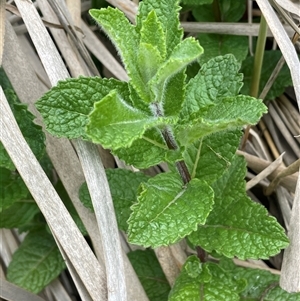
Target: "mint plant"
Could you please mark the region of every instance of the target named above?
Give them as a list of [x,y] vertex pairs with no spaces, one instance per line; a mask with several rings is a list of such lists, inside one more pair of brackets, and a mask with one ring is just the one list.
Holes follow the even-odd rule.
[[[90,15],[95,19],[110,38],[116,47],[130,78],[129,82],[121,82],[115,79],[103,79],[96,77],[82,77],[62,81],[43,96],[36,104],[50,133],[58,137],[77,138],[99,143],[128,164],[143,169],[166,161],[170,169],[149,179],[141,174],[119,170],[108,172],[111,179],[110,184],[120,229],[127,231],[129,242],[151,248],[173,244],[186,237],[195,246],[199,246],[207,252],[214,252],[225,257],[254,258],[268,258],[287,246],[288,240],[282,227],[267,212],[261,205],[252,202],[246,195],[244,179],[246,168],[245,160],[235,154],[240,142],[242,125],[256,124],[267,110],[262,101],[249,96],[239,94],[244,76],[238,72],[240,65],[233,55],[217,56],[203,63],[197,75],[187,81],[186,66],[200,59],[203,49],[195,38],[183,38],[183,32],[179,25],[178,13],[180,8],[177,0],[145,0],[140,3],[136,25],[131,24],[120,10],[111,8],[90,11]],[[225,300],[238,300],[239,294],[245,287],[232,280],[224,282],[224,271],[218,265],[201,262],[195,257],[189,258],[169,296],[169,300],[183,300],[189,294],[193,295],[193,300],[199,300],[199,285],[207,285],[206,290],[224,292]],[[180,285],[191,279],[196,280],[195,284],[181,290]],[[80,192],[85,202],[89,203],[88,194],[84,186]],[[126,183],[135,183],[130,189]]]

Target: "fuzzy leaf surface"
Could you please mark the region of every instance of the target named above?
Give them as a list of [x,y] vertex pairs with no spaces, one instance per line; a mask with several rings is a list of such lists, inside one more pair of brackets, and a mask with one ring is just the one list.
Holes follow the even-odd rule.
[[148,15],[146,19],[142,22],[142,27],[140,31],[140,43],[144,43],[149,44],[156,48],[159,54],[162,59],[165,59],[166,55],[166,45],[165,34],[163,30],[162,25],[159,21],[156,14],[155,10],[152,10]]
[[18,201],[26,199],[29,195],[29,191],[27,187],[20,176],[16,174],[13,174],[11,171],[4,168],[0,168],[0,185],[1,189],[0,200],[0,211],[1,211],[9,207],[14,203]]
[[150,301],[168,301],[168,295],[170,290],[170,286],[160,265],[155,255],[154,251],[150,249],[143,250],[145,251],[139,250],[133,251],[128,253],[127,255],[148,297]]
[[226,35],[210,34],[199,34],[198,39],[205,51],[199,59],[201,65],[207,62],[211,59],[220,55],[233,54],[239,63],[246,59],[248,52],[248,41],[247,37],[243,36]]
[[140,74],[145,84],[147,84],[151,78],[155,75],[159,67],[165,58],[166,54],[166,47],[165,36],[161,24],[158,20],[155,11],[151,11],[145,20],[143,21],[142,26],[140,33],[140,42],[138,52],[137,62],[139,67]]
[[5,228],[9,229],[22,227],[31,221],[37,213],[41,212],[40,211],[34,200],[24,200],[22,201],[17,201],[15,202],[10,206],[4,210],[0,212],[0,228]]
[[184,151],[183,156],[192,178],[197,178],[206,181],[210,185],[218,179],[230,166],[236,151],[239,145],[242,134],[241,130],[232,130],[230,131],[224,131],[212,134],[204,137],[187,147]]
[[129,21],[124,14],[120,10],[109,7],[108,8],[99,10],[95,9],[91,9],[89,12],[92,17],[99,23],[101,27],[109,37],[115,46],[119,53],[124,64],[129,77],[130,77],[130,82],[139,95],[145,102],[150,102],[149,97],[148,90],[139,72],[138,64],[136,64],[137,60],[137,51],[139,43],[139,35],[135,29],[135,28]]
[[93,109],[94,103],[101,100],[103,98],[113,89],[117,89],[122,94],[123,98],[129,98],[128,83],[123,83],[114,79],[103,79],[96,77],[80,77],[75,79],[68,79],[60,82],[43,96],[36,104],[37,109],[39,110],[43,117],[46,128],[53,135],[60,137],[66,137],[70,139],[79,138],[88,139],[85,131],[85,127],[88,122],[88,116]]
[[137,25],[136,26],[137,32],[140,32],[142,25],[143,20],[146,19],[149,13],[154,10],[156,14],[158,20],[162,25],[163,30],[165,34],[166,44],[167,58],[175,47],[181,40],[183,36],[183,31],[180,27],[179,18],[179,12],[180,8],[178,4],[179,4],[179,0],[171,0],[151,1],[148,0],[140,2],[139,11],[136,20]]
[[147,115],[142,111],[134,108],[126,103],[118,93],[114,90],[113,90],[100,101],[95,104],[94,109],[89,116],[89,122],[86,128],[87,136],[95,143],[100,143],[105,148],[117,149],[121,147],[130,147],[133,141],[141,138],[147,129],[158,125],[171,124],[175,122],[175,120],[171,118],[155,117]]
[[196,59],[203,53],[203,49],[195,39],[191,37],[184,40],[176,46],[168,59],[161,66],[156,74],[151,80],[150,84],[152,92],[154,93],[157,102],[161,102],[165,83],[173,76],[179,72]]
[[199,245],[209,252],[214,250],[223,255],[230,258],[235,256],[241,259],[252,258],[268,258],[273,255],[277,254],[280,250],[288,245],[288,239],[285,234],[283,228],[279,225],[274,217],[268,216],[267,210],[262,206],[254,202],[246,195],[244,178],[246,171],[246,164],[244,158],[236,156],[235,160],[233,160],[229,169],[212,186],[215,193],[215,204],[213,209],[207,219],[205,225],[199,225],[198,230],[192,233],[189,237],[190,241],[195,245]]
[[202,110],[216,103],[221,102],[224,97],[231,97],[237,95],[243,83],[242,82],[243,77],[242,74],[238,73],[240,66],[233,55],[229,54],[228,55],[215,57],[202,65],[201,69],[195,77],[190,80],[186,88],[186,95],[181,114],[181,120],[188,120],[192,114],[202,109]]
[[[139,185],[143,182],[148,182],[149,177],[140,172],[134,172],[127,170],[117,168],[119,169],[107,169],[105,170],[111,193],[116,214],[116,217],[119,229],[127,231],[128,226],[127,221],[131,213],[130,207],[136,202],[137,196],[137,192]],[[85,182],[81,187],[79,192],[79,196],[81,201],[84,205],[86,207],[93,211],[93,207],[88,188]]]
[[[284,92],[285,88],[292,85],[292,81],[289,69],[286,63],[281,70],[275,81],[272,86],[265,99],[269,100],[274,99],[279,96]],[[264,54],[260,83],[259,88],[259,92],[261,92],[267,82],[277,63],[281,56],[282,55],[280,51],[265,51]],[[244,84],[240,92],[244,94],[249,94],[250,90],[251,82],[251,75],[253,71],[253,57],[249,56],[243,63],[241,70],[244,74]]]
[[146,183],[142,183],[139,190],[138,202],[132,206],[132,213],[128,221],[129,226],[128,230],[129,234],[129,241],[132,243],[142,245],[146,247],[150,246],[154,248],[158,246],[174,243],[187,235],[197,227],[197,224],[204,224],[208,214],[212,210],[213,202],[213,191],[205,182],[195,179],[189,182],[185,189],[179,175],[171,173],[162,173],[152,178]]
[[8,267],[7,274],[7,280],[21,287],[34,293],[38,293],[53,280],[58,276],[65,267],[64,261],[51,234],[50,234],[45,230],[29,233],[18,249],[14,254],[11,262]]
[[[139,66],[141,77],[144,83],[147,84],[150,80],[156,73],[162,61],[161,57],[157,49],[157,48],[150,44],[142,43],[139,46],[139,53],[137,59],[137,63]],[[147,93],[149,93],[148,90]]]
[[125,161],[128,165],[132,165],[140,169],[144,169],[158,164],[165,160],[166,153],[168,150],[167,146],[160,132],[157,128],[153,128],[148,130],[143,134],[142,138],[134,141],[130,147],[116,149],[112,153],[120,158],[120,159]]
[[192,301],[239,301],[239,296],[235,291],[237,285],[235,280],[226,278],[225,279],[223,270],[216,266],[207,263],[203,265],[196,256],[189,256],[180,273],[169,295],[169,301],[183,301],[187,300]]
[[233,97],[223,98],[222,102],[221,102],[216,105],[211,106],[203,112],[200,111],[191,118],[195,118],[192,122],[185,125],[179,125],[177,128],[177,137],[181,144],[182,145],[187,145],[196,141],[200,138],[213,133],[242,126],[248,124],[256,124],[260,119],[263,114],[267,112],[267,108],[261,101],[249,96],[240,95]]
[[185,83],[186,77],[185,70],[183,70],[175,75],[171,78],[169,80],[165,85],[163,99],[163,103],[164,115],[167,116],[178,116],[182,108],[185,96],[185,88],[186,84]]

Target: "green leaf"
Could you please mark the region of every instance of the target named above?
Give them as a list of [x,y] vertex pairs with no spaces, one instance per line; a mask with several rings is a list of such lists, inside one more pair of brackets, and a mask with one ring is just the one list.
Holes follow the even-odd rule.
[[166,55],[166,45],[165,34],[162,27],[162,24],[158,21],[157,16],[155,11],[154,10],[149,13],[147,17],[142,23],[142,27],[140,31],[140,44],[144,43],[153,46],[158,52],[159,56],[161,59],[165,59]]
[[[155,75],[162,61],[162,59],[160,55],[158,50],[153,45],[144,43],[139,44],[139,53],[137,59],[137,64],[138,64],[141,76],[144,83],[147,84],[151,78]],[[147,89],[147,93],[149,93],[148,91]]]
[[26,141],[30,147],[37,159],[40,160],[45,153],[45,135],[43,132],[42,127],[32,122],[36,118],[32,113],[27,110],[27,105],[17,103],[12,106],[12,110],[15,117],[22,133]]
[[211,281],[209,283],[205,283],[200,286],[200,290],[202,293],[202,300],[213,301],[239,301],[240,299],[237,291],[238,283],[235,283],[235,281],[227,277],[223,270],[218,267],[218,266],[214,264],[209,263],[205,265],[209,270],[212,275]]
[[[20,103],[18,97],[12,89],[6,88],[4,91],[6,97],[22,133],[26,141],[39,161],[45,152],[45,136],[42,130],[42,127],[32,122],[36,118],[32,113],[27,110],[27,105]],[[0,166],[11,170],[15,170],[15,167],[8,154],[0,141]]]
[[216,105],[210,107],[202,112],[198,112],[199,119],[196,119],[197,114],[194,114],[192,118],[196,118],[192,122],[184,125],[178,125],[176,131],[177,132],[176,136],[181,145],[188,145],[209,134],[229,129],[240,127],[247,124],[251,124],[252,125],[257,123],[263,114],[267,112],[267,108],[261,101],[249,96],[241,95],[224,98],[222,102]]
[[144,43],[149,44],[153,46],[158,50],[159,54],[162,59],[165,59],[166,53],[166,46],[165,35],[163,30],[162,25],[158,20],[157,16],[155,11],[154,10],[149,13],[147,17],[142,23],[142,27],[140,31],[140,43]]
[[14,164],[10,158],[7,152],[2,143],[1,141],[0,143],[0,167],[3,168],[7,169],[12,171],[16,169],[15,168]]
[[94,212],[94,210],[90,194],[88,189],[87,184],[85,181],[81,186],[79,190],[79,198],[81,202],[85,207],[89,209],[93,212]]
[[4,70],[2,66],[0,66],[0,85],[1,85],[3,90],[5,91],[6,89],[10,89],[12,90],[13,88]]
[[27,233],[30,231],[36,231],[40,229],[44,229],[46,222],[44,217],[42,213],[40,212],[36,214],[29,222],[27,220],[26,224],[22,225],[23,226],[18,226],[18,232],[21,233]]
[[[205,283],[209,283],[211,279],[211,275],[207,267],[203,266],[200,262],[196,256],[190,256],[187,260],[183,267],[182,266],[181,272],[177,278],[173,287],[169,295],[168,301],[187,301],[185,300],[193,301],[206,300],[202,298],[201,286]],[[194,271],[191,273],[191,269]]]
[[[259,91],[261,92],[268,80],[275,67],[279,60],[282,55],[280,51],[265,51],[264,53],[263,64],[261,72],[261,77],[259,87]],[[292,85],[292,82],[289,69],[286,63],[281,70],[270,90],[265,98],[265,99],[269,100],[274,99],[279,96],[284,92],[285,88]],[[244,85],[241,90],[241,93],[245,94],[249,94],[250,90],[251,81],[251,77],[253,73],[253,69],[254,59],[253,57],[248,57],[243,63],[241,71],[244,73]]]
[[33,232],[28,234],[18,249],[14,254],[11,262],[8,267],[7,274],[7,280],[21,287],[34,293],[38,293],[53,280],[58,276],[65,267],[64,261],[60,253],[52,236],[45,230]]
[[136,20],[137,25],[136,26],[137,32],[140,32],[143,22],[147,17],[150,12],[154,10],[156,14],[158,20],[161,24],[165,34],[166,44],[167,58],[175,47],[181,40],[183,35],[183,31],[180,27],[179,18],[179,12],[180,8],[178,4],[180,2],[177,0],[164,0],[156,1],[146,0],[141,2],[140,2],[138,14]]
[[17,174],[15,174],[8,170],[4,168],[0,168],[0,185],[1,189],[0,200],[0,212],[5,209],[9,207],[14,203],[18,201],[26,199],[29,195],[29,191],[26,186],[21,177]]
[[128,75],[130,78],[130,82],[140,97],[146,102],[150,102],[149,97],[148,90],[139,72],[138,64],[136,64],[137,60],[137,51],[139,43],[139,35],[136,31],[134,27],[120,10],[109,7],[107,9],[103,9],[99,10],[95,9],[91,9],[89,12],[92,17],[99,23],[101,27],[107,34],[112,41],[119,53],[127,71]]
[[142,111],[134,108],[128,105],[114,89],[100,101],[96,103],[93,111],[90,115],[90,121],[86,128],[87,134],[94,143],[100,143],[105,148],[111,148],[114,150],[123,147],[130,147],[133,141],[141,138],[147,129],[159,125],[173,124],[175,120],[171,118],[155,117],[147,115]]
[[276,254],[288,245],[288,240],[283,229],[277,222],[275,218],[268,216],[267,210],[259,204],[255,203],[246,195],[244,178],[246,171],[246,164],[244,158],[237,156],[223,176],[212,185],[215,193],[215,205],[207,219],[205,225],[199,225],[198,230],[192,233],[189,237],[190,241],[195,245],[199,245],[209,252],[214,250],[223,255],[230,258],[236,256],[241,259],[252,258],[268,258]]
[[151,89],[155,96],[155,101],[158,102],[162,101],[162,98],[164,90],[165,83],[173,76],[185,68],[189,64],[198,58],[203,52],[203,48],[199,44],[194,38],[191,37],[184,40],[176,46],[168,59],[161,66],[155,76],[151,79],[150,83]]
[[119,227],[122,230],[127,231],[128,226],[127,221],[131,213],[130,207],[136,202],[137,196],[137,191],[140,184],[148,181],[149,177],[144,174],[140,172],[134,172],[127,170],[117,168],[119,169],[107,169],[106,172],[107,177],[114,204],[114,206]]
[[[247,280],[247,287],[241,293],[241,300],[255,300],[259,301],[264,293],[270,286],[275,284],[279,285],[279,276],[272,274],[268,271],[256,269],[248,269],[239,267],[235,267],[230,273],[237,279],[241,279],[243,278]],[[263,298],[264,301],[269,299]],[[281,299],[285,301],[289,299]],[[279,299],[271,299],[274,300],[281,300]],[[285,292],[286,295],[290,295],[289,294]]]
[[238,73],[240,66],[233,55],[229,54],[228,55],[216,57],[203,64],[200,71],[194,78],[190,80],[186,88],[186,96],[181,115],[181,119],[184,120],[191,118],[189,116],[201,109],[208,108],[209,106],[222,101],[223,97],[229,97],[237,95],[243,83],[242,82],[243,77],[242,74]]
[[135,140],[130,147],[124,148],[120,148],[113,151],[113,154],[119,157],[120,159],[125,161],[128,165],[132,165],[140,169],[144,169],[158,164],[165,160],[166,152],[169,150],[164,140],[160,131],[156,127],[146,131],[141,139]]
[[184,237],[196,229],[197,224],[204,224],[208,214],[212,210],[213,202],[213,191],[205,182],[195,179],[191,181],[184,187],[179,175],[171,173],[162,173],[152,178],[146,183],[142,183],[139,189],[138,203],[132,206],[132,213],[128,221],[129,226],[128,230],[129,234],[128,238],[131,243],[146,246],[156,247],[163,245],[168,245],[175,242]]
[[184,69],[183,71],[176,74],[176,75],[169,79],[165,86],[164,91],[163,102],[164,116],[178,116],[182,108],[185,96],[185,85],[186,75]]
[[221,282],[234,291],[235,296],[246,289],[247,285],[247,281],[243,278],[236,278],[234,274],[229,272],[225,269],[222,266],[222,265],[210,262],[207,262],[205,265],[209,267],[209,270],[215,280]]
[[153,250],[147,249],[145,251],[139,250],[134,251],[127,254],[130,261],[150,301],[168,301],[168,294],[170,290],[170,286],[158,261]]
[[198,22],[236,22],[240,20],[243,16],[245,12],[246,8],[246,4],[244,1],[228,0],[219,0],[216,2],[218,6],[217,8],[210,4],[202,5],[198,7],[193,10],[193,15]]
[[223,270],[216,265],[211,263],[201,264],[199,260],[196,256],[189,256],[181,271],[170,293],[168,301],[183,301],[187,300],[192,301],[236,301],[240,299],[236,291],[237,285],[238,285],[236,281],[227,277]]
[[238,281],[246,281],[246,286],[241,290],[240,295],[240,300],[261,301],[259,300],[272,301],[300,301],[300,293],[288,293],[279,287],[279,276],[271,273],[265,270],[259,269],[253,269],[240,267],[233,264],[232,260],[227,259],[223,258],[220,262],[221,267],[226,270],[227,277],[236,279]]
[[204,137],[187,147],[184,151],[183,156],[192,178],[197,178],[206,181],[210,185],[218,179],[230,166],[232,160],[239,145],[242,134],[242,130],[232,130],[212,134]]
[[[119,229],[127,231],[128,226],[127,221],[129,217],[131,212],[130,207],[136,202],[137,196],[137,190],[139,186],[142,182],[148,182],[149,177],[140,172],[134,172],[127,170],[117,168],[119,169],[106,169],[106,174],[110,189],[113,201],[116,214],[117,221]],[[93,207],[89,192],[85,182],[80,189],[79,196],[81,201],[85,206],[93,211]]]
[[221,13],[222,14],[221,19],[222,22],[236,22],[240,20],[243,16],[245,14],[246,8],[246,3],[242,1],[228,0],[219,0]]
[[205,50],[203,54],[199,59],[201,65],[207,62],[211,59],[220,55],[233,54],[239,63],[246,59],[248,52],[248,37],[244,36],[224,35],[210,34],[200,34],[197,39],[200,41],[201,45]]
[[114,79],[103,79],[96,77],[80,77],[76,79],[68,79],[60,82],[43,96],[36,104],[37,108],[43,116],[46,129],[52,134],[59,137],[66,137],[70,139],[81,137],[85,139],[88,139],[85,132],[85,127],[88,122],[88,116],[93,109],[94,103],[102,99],[113,89],[117,89],[122,94],[123,98],[130,102],[129,97],[128,85]]
[[40,211],[34,200],[21,200],[23,201],[18,201],[14,202],[11,206],[4,210],[0,212],[0,228],[5,228],[9,229],[22,227],[23,226],[31,222],[35,215],[40,212]]
[[289,293],[283,290],[279,285],[279,282],[278,285],[274,288],[269,291],[264,299],[264,301],[271,301],[275,300],[282,301],[300,301],[300,293]]
[[130,92],[130,96],[129,97],[131,101],[131,105],[137,109],[141,110],[148,115],[152,115],[152,112],[150,107],[148,103],[145,103],[143,99],[139,96],[137,92],[134,88],[131,83],[128,83],[128,87]]

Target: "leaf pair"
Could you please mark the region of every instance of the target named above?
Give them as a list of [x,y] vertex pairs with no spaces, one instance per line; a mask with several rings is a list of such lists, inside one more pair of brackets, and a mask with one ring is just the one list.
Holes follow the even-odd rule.
[[205,300],[235,301],[242,300],[251,300],[255,301],[264,300],[269,301],[274,300],[283,301],[287,300],[292,301],[297,301],[300,297],[299,293],[290,294],[279,287],[279,276],[271,273],[265,270],[254,269],[238,267],[229,259],[222,258],[218,264],[214,263],[200,263],[199,259],[195,256],[190,256],[182,268],[181,272],[169,294],[168,301],[181,301],[188,300],[192,301]]

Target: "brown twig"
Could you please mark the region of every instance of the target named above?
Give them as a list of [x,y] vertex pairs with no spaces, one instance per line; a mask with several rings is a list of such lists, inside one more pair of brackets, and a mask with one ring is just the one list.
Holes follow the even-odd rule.
[[295,173],[299,170],[300,164],[300,159],[299,159],[293,163],[279,173],[275,178],[270,184],[266,190],[265,193],[265,195],[270,195],[276,188],[282,179],[287,176],[291,175]]

